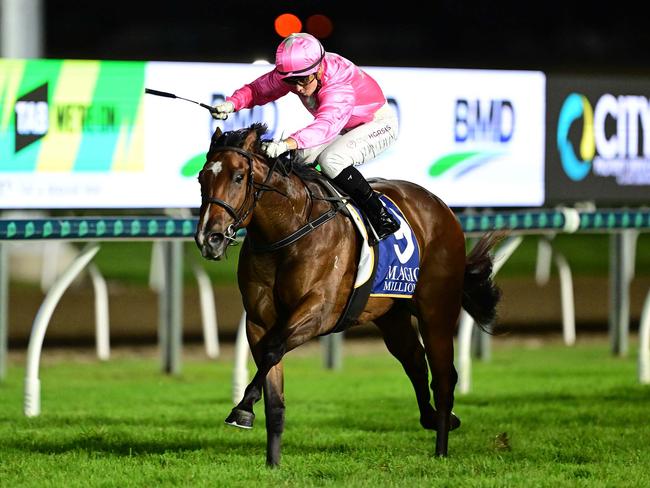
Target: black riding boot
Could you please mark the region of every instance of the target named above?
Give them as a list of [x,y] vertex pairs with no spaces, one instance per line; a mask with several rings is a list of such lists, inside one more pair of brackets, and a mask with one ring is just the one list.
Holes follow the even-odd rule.
[[373,236],[369,236],[369,241],[370,245],[374,245],[379,241],[389,236],[399,229],[400,225],[395,218],[386,208],[380,200],[378,193],[374,192],[361,173],[354,166],[349,166],[332,180],[339,188],[350,196],[366,215],[372,226],[376,234],[376,240]]

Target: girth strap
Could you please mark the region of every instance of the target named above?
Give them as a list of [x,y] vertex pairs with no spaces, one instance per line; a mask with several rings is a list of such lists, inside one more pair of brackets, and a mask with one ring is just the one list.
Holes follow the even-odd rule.
[[372,271],[367,281],[357,288],[353,288],[344,309],[332,330],[321,335],[327,335],[332,333],[336,333],[344,331],[355,323],[365,308],[371,293],[377,270],[379,248],[379,244],[375,244],[373,248],[375,255]]

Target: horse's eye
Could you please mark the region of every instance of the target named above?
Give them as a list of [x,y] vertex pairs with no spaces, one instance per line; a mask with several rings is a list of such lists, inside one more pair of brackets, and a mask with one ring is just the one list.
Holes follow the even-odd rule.
[[243,173],[236,173],[234,177],[234,182],[238,184],[241,184],[244,178],[244,177]]

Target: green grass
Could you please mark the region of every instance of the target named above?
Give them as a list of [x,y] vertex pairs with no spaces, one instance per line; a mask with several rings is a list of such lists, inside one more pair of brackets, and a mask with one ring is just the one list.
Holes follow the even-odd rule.
[[318,349],[308,354],[291,353],[286,360],[287,419],[281,469],[271,470],[264,467],[264,408],[259,404],[255,429],[246,432],[222,425],[230,407],[231,360],[210,362],[199,357],[186,358],[180,377],[160,375],[157,358],[121,357],[102,364],[92,359],[51,359],[46,349],[41,370],[43,412],[39,418],[27,419],[22,414],[23,368],[13,360],[7,380],[0,387],[0,486],[30,486],[116,486],[296,486],[493,486],[552,487],[650,486],[650,424],[648,418],[650,387],[637,384],[635,358],[612,358],[605,340],[569,348],[557,345],[535,346],[496,339],[491,363],[474,362],[473,392],[457,398],[455,410],[464,424],[450,435],[450,458],[433,458],[434,435],[421,429],[411,387],[396,360],[374,348],[345,355],[342,371],[323,370]]

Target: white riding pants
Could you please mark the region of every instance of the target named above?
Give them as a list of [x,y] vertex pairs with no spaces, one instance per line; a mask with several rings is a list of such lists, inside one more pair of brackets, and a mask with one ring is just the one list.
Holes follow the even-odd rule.
[[388,148],[397,139],[398,131],[398,121],[396,113],[386,104],[375,113],[373,120],[348,131],[344,131],[329,143],[296,151],[296,158],[298,162],[309,164],[315,161],[320,165],[323,173],[330,179],[335,178],[345,168],[352,165],[357,166],[371,160]]

